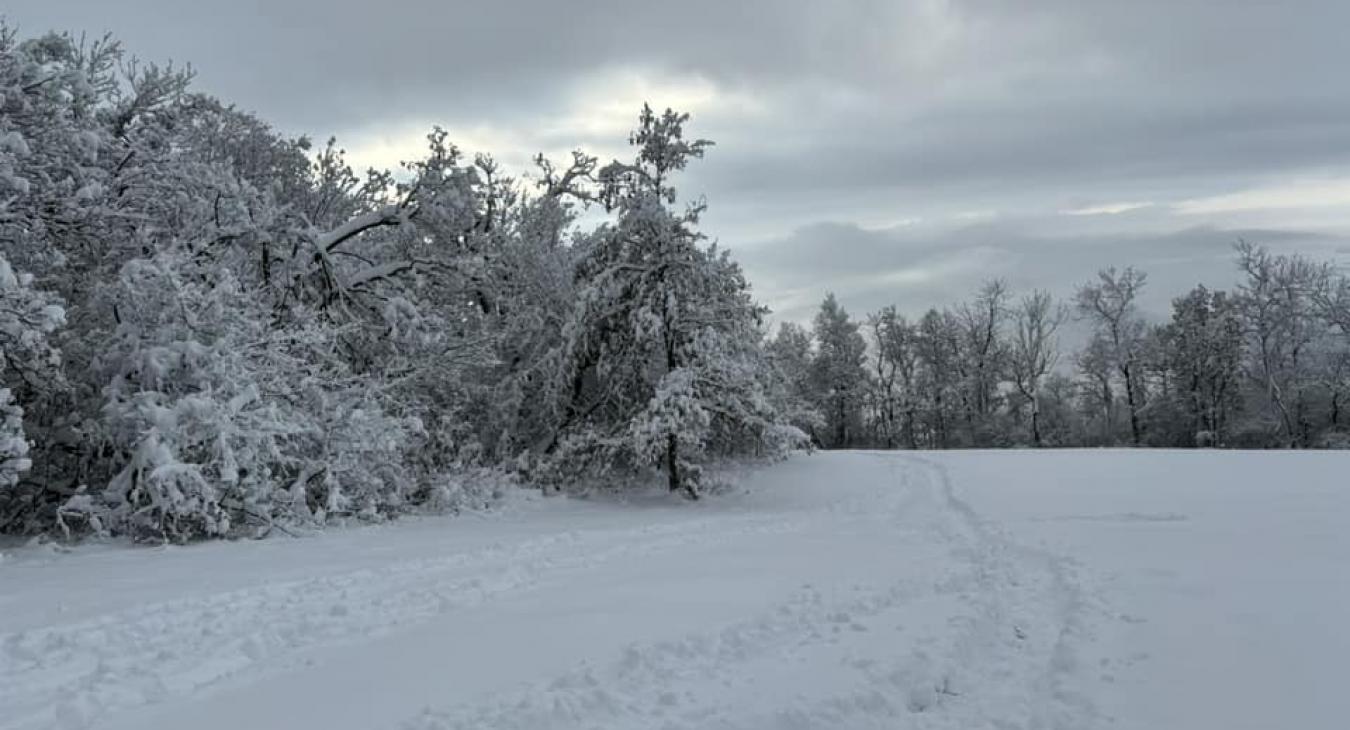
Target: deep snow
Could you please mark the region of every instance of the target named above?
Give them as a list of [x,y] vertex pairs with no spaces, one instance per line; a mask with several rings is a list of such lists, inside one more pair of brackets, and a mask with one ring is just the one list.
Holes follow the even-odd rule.
[[0,728],[554,728],[1272,728],[1341,728],[1350,712],[1343,662],[1350,653],[1350,454],[1080,451],[1076,452],[826,453],[802,456],[746,477],[743,491],[693,504],[658,499],[628,503],[535,498],[497,515],[415,520],[304,538],[152,549],[89,546],[65,554],[37,547],[8,551],[0,562]]

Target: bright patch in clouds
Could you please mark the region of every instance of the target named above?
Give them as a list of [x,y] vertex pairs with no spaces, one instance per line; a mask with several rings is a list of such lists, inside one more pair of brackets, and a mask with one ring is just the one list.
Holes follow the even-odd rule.
[[671,108],[700,118],[699,128],[707,128],[706,116],[714,114],[731,115],[740,118],[764,111],[765,105],[751,96],[720,87],[709,79],[697,76],[669,76],[653,69],[619,68],[593,75],[578,83],[568,102],[568,109],[548,131],[550,135],[623,140],[632,128],[638,112],[645,102],[658,110]]
[[1146,202],[1116,202],[1071,209],[1062,211],[1063,215],[1080,216],[1115,215],[1150,207],[1154,203]]
[[1173,210],[1184,215],[1203,215],[1261,210],[1350,206],[1350,179],[1342,178],[1305,179],[1305,180],[1254,188],[1233,193],[1185,200],[1174,205]]
[[453,119],[399,120],[376,128],[356,130],[339,136],[354,167],[396,168],[400,162],[425,156],[427,132],[437,123],[449,132],[449,141],[468,153],[489,153],[502,163],[509,174],[519,174],[532,168],[532,157],[541,152],[552,158],[565,159],[571,150],[580,147],[604,160],[622,155],[627,147],[627,137],[644,102],[659,110],[671,108],[700,117],[699,131],[707,131],[711,117],[730,115],[742,119],[762,112],[768,107],[749,95],[732,92],[703,77],[673,77],[649,69],[621,68],[594,73],[577,82],[559,109],[541,111],[505,124],[456,124]]
[[995,220],[999,215],[999,211],[992,209],[977,209],[973,210],[962,211],[953,216],[957,222],[967,223]]
[[[362,171],[369,168],[399,170],[402,162],[425,159],[428,151],[428,135],[438,123],[433,120],[406,122],[374,129],[356,131],[338,137],[339,145],[346,149],[348,161],[354,169]],[[448,132],[448,141],[470,155],[477,153],[490,153],[513,173],[522,171],[533,155],[542,150],[526,153],[526,139],[513,130],[483,125],[462,127],[440,123]]]

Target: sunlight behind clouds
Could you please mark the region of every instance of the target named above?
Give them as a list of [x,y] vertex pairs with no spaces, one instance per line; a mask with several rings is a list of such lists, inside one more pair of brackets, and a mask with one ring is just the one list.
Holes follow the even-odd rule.
[[344,133],[338,137],[355,169],[397,169],[402,161],[420,157],[426,149],[426,134],[437,124],[447,129],[449,140],[467,154],[486,153],[500,161],[508,174],[518,175],[533,169],[533,157],[540,152],[551,158],[563,158],[577,147],[605,161],[626,155],[627,137],[644,102],[659,110],[670,108],[698,117],[694,132],[700,134],[719,120],[734,119],[741,123],[770,109],[768,102],[726,87],[704,77],[671,75],[651,68],[634,67],[608,68],[577,80],[554,108],[542,108],[529,115],[495,124],[462,124],[440,122],[433,118],[414,121],[394,120]]
[[1350,208],[1350,177],[1327,177],[1295,180],[1241,190],[1235,192],[1181,201],[1172,207],[1181,215],[1204,215],[1280,209],[1317,208]]

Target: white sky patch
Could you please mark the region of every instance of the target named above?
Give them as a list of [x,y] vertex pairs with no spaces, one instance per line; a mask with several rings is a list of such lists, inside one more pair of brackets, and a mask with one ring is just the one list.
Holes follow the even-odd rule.
[[1002,254],[1001,250],[990,246],[975,246],[930,259],[918,265],[896,269],[873,276],[874,281],[886,284],[906,284],[911,285],[926,284],[948,279],[953,279],[962,274],[984,270]]
[[1173,210],[1182,215],[1205,215],[1263,210],[1350,206],[1350,178],[1317,178],[1259,187],[1227,194],[1184,200],[1173,205]]
[[752,96],[723,89],[706,78],[683,76],[678,78],[645,68],[615,68],[592,74],[576,82],[563,107],[525,116],[509,125],[444,123],[435,119],[399,120],[374,128],[349,131],[339,135],[339,143],[347,150],[349,162],[359,171],[369,167],[397,169],[402,161],[425,157],[427,134],[437,123],[449,132],[449,141],[470,155],[487,152],[499,161],[508,175],[519,175],[534,169],[532,159],[540,153],[564,163],[573,149],[580,148],[604,161],[626,157],[627,139],[645,102],[660,112],[669,107],[695,116],[694,135],[711,134],[712,123],[717,117],[743,119],[767,111],[768,105]]
[[634,124],[644,102],[658,111],[671,108],[698,118],[697,128],[706,128],[705,114],[738,117],[761,113],[767,108],[764,103],[748,94],[739,93],[719,86],[709,79],[697,76],[669,76],[653,69],[639,68],[615,68],[589,76],[577,83],[564,113],[545,131],[553,136],[600,137],[624,140]]
[[[433,121],[403,122],[380,128],[353,132],[338,136],[339,145],[347,150],[347,159],[354,169],[362,171],[368,168],[399,170],[401,162],[419,160],[426,157],[428,148],[427,136],[437,123]],[[448,141],[462,150],[470,161],[475,153],[489,153],[504,165],[508,174],[524,172],[534,153],[522,152],[529,147],[520,136],[511,130],[488,126],[460,127],[441,124],[448,131]]]
[[923,224],[924,220],[921,216],[904,216],[902,217],[882,217],[875,221],[863,221],[858,224],[858,227],[865,231],[882,232],[898,228],[907,228]]
[[861,291],[894,285],[907,285],[912,286],[929,284],[953,278],[962,274],[984,270],[1001,253],[993,247],[977,246],[963,250],[926,258],[910,263],[903,252],[897,252],[897,266],[880,271],[866,272],[838,277],[831,281],[831,289],[841,292]]
[[1116,215],[1149,207],[1155,204],[1149,202],[1113,202],[1076,208],[1060,211],[1062,215],[1079,216]]

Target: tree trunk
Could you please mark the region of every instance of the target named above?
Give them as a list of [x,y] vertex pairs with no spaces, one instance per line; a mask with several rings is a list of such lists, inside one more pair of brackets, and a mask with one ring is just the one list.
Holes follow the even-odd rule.
[[919,447],[917,434],[915,426],[916,416],[915,410],[912,404],[907,404],[905,415],[905,435],[908,445],[911,450],[918,450]]
[[666,459],[667,463],[668,483],[669,488],[672,492],[677,491],[682,487],[679,469],[678,450],[678,438],[673,434],[668,434],[667,439],[667,452]]
[[847,427],[846,423],[847,413],[846,399],[841,395],[838,399],[838,421],[836,433],[836,441],[835,448],[847,448]]
[[675,434],[667,434],[667,447],[666,462],[668,478],[668,488],[672,492],[683,490],[688,498],[695,500],[700,499],[695,483],[687,482],[682,473],[680,466],[678,439]]
[[1040,428],[1040,417],[1039,400],[1038,396],[1033,396],[1032,401],[1031,423],[1032,427],[1033,443],[1036,448],[1040,448],[1043,446]]
[[1130,368],[1126,366],[1121,370],[1124,376],[1131,429],[1132,445],[1137,447],[1141,445],[1141,432],[1136,397],[1134,380],[1131,374]]

